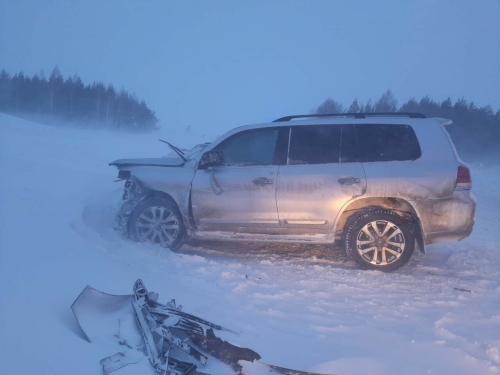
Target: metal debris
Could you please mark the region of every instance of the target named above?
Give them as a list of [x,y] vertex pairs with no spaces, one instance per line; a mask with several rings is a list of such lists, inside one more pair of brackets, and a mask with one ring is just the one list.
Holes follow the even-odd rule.
[[[177,306],[175,299],[165,304],[157,302],[159,294],[148,292],[142,280],[138,279],[133,285],[133,295],[112,295],[101,292],[87,286],[73,304],[72,309],[79,324],[89,341],[107,342],[116,345],[117,338],[119,344],[125,346],[128,350],[121,351],[100,361],[105,375],[131,364],[137,363],[146,357],[158,375],[209,375],[198,371],[198,366],[204,367],[212,357],[226,364],[238,375],[242,375],[243,367],[237,362],[242,361],[255,362],[262,357],[251,349],[238,347],[216,336],[215,331],[237,332],[182,311],[182,306]],[[279,374],[312,375],[316,374],[283,368],[259,362],[259,365],[265,366],[271,373]]]

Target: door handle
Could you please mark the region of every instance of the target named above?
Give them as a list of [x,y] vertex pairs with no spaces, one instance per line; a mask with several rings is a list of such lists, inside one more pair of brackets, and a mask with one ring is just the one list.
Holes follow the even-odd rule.
[[338,179],[339,184],[344,185],[351,185],[362,182],[361,181],[361,179],[350,176],[348,177],[343,177]]
[[259,177],[255,178],[251,181],[256,185],[261,186],[270,185],[274,183],[274,179],[270,179],[265,177]]

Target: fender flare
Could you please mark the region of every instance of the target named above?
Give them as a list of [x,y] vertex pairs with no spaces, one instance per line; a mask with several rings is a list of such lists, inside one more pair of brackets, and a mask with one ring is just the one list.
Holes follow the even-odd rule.
[[[353,200],[351,200],[344,205],[336,217],[333,229],[336,239],[341,239],[343,242],[343,231],[350,217],[356,212],[377,208],[386,209],[394,211],[400,216],[409,215],[412,219],[408,219],[410,222],[410,229],[415,237],[416,244],[418,248],[422,253],[426,254],[425,241],[425,236],[420,219],[417,212],[411,202],[402,198],[382,197],[365,197],[361,196]],[[363,200],[367,201],[367,205],[359,205]]]

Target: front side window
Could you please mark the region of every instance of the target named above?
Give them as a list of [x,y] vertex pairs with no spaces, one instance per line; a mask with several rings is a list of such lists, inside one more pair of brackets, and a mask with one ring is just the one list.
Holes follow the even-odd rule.
[[275,151],[278,138],[280,132],[279,128],[263,128],[239,132],[226,139],[213,149],[223,151],[224,165],[229,166],[266,166],[275,164]]
[[288,158],[288,165],[301,164],[316,164],[339,163],[340,153],[341,126],[331,125],[311,125],[307,126],[295,126],[291,127],[291,134]]
[[407,161],[418,159],[421,155],[421,151],[418,140],[412,127],[408,125],[390,124],[356,124],[355,126],[360,158],[361,162]]

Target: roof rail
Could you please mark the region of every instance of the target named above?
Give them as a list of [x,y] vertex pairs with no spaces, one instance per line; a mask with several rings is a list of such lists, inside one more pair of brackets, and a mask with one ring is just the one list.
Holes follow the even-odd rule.
[[294,115],[282,117],[275,120],[272,122],[283,122],[298,118],[305,118],[338,117],[353,117],[359,119],[370,117],[393,116],[398,117],[421,118],[426,118],[426,116],[420,113],[402,112],[371,112],[367,113],[342,113],[320,114],[298,115]]

